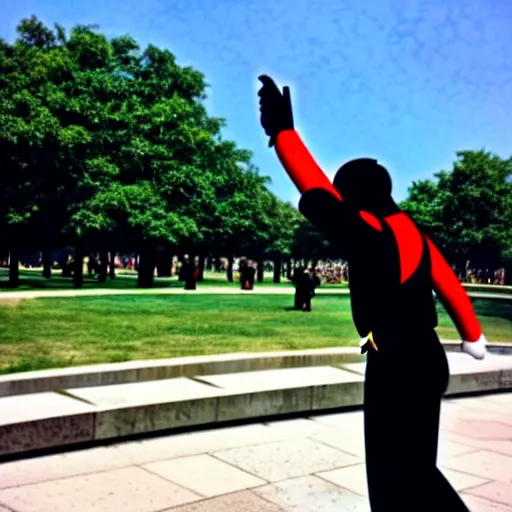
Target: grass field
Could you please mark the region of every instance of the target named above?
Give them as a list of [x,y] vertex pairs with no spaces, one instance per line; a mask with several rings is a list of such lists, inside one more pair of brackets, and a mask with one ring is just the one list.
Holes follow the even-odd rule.
[[[330,296],[316,296],[313,314],[284,310],[292,303],[293,297],[273,295],[218,296],[194,295],[163,296],[139,295],[40,299],[0,301],[0,374],[56,367],[132,360],[246,351],[271,351],[358,345],[358,337],[352,324],[349,297],[340,295]],[[474,304],[487,337],[491,341],[512,341],[512,301],[502,300],[474,299]],[[458,335],[445,311],[439,308],[439,335],[446,339],[457,339]]]

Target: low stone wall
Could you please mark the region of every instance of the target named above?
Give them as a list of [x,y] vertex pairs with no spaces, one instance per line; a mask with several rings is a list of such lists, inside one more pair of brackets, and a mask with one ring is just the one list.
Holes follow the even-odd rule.
[[[167,432],[176,429],[221,425],[233,421],[247,421],[294,414],[304,415],[362,405],[365,362],[318,363],[328,359],[329,350],[291,356],[270,354],[235,354],[226,368],[234,369],[237,360],[246,371],[234,373],[203,373],[188,377],[178,376],[141,382],[70,388],[0,398],[0,458],[4,460],[37,451],[122,439],[132,436]],[[466,354],[448,351],[451,378],[447,395],[495,391],[512,389],[512,355],[489,354],[484,361],[476,361]],[[303,366],[254,371],[246,369],[258,359],[262,360],[298,362]],[[318,361],[316,366],[306,366],[307,361]],[[335,357],[343,359],[347,355],[338,353]],[[194,368],[206,369],[204,362]]]

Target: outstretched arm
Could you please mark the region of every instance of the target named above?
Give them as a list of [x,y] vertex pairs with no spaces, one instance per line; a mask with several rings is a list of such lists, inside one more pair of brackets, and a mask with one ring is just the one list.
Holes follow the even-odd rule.
[[458,330],[463,341],[463,350],[478,359],[482,359],[485,355],[486,351],[486,341],[480,325],[471,302],[466,292],[454,273],[440,252],[431,240],[427,238],[428,245],[431,258],[432,275],[434,290],[451,317]]
[[340,201],[342,200],[341,196],[318,165],[301,139],[298,133],[294,130],[284,130],[277,135],[275,149],[281,163],[291,179],[301,194],[313,189],[323,189],[328,191]]
[[275,147],[278,156],[283,166],[302,195],[313,189],[318,189],[329,192],[339,202],[342,198],[315,161],[295,130],[289,88],[285,86],[282,92],[270,77],[262,74],[259,78],[263,85],[258,94],[260,98],[260,120],[266,134],[270,137],[269,145]]

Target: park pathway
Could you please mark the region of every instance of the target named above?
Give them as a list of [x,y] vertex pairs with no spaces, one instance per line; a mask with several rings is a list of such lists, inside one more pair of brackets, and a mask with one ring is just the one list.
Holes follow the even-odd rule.
[[[0,512],[111,512],[337,512],[341,511],[368,512],[363,437],[363,420],[361,411],[355,411],[173,435],[0,464]],[[442,410],[439,467],[461,495],[471,512],[512,512],[512,393],[444,400]]]
[[[8,291],[0,291],[0,300],[47,298],[81,297],[92,296],[137,295],[195,295],[199,294],[224,295],[293,295],[295,291],[293,287],[275,286],[261,286],[249,291],[243,290],[239,288],[226,286],[198,285],[197,290],[186,290],[180,287],[141,289],[136,288],[130,289],[97,288],[89,289],[42,290]],[[469,295],[474,298],[482,298],[512,300],[512,294],[503,293],[481,292],[468,291]],[[317,295],[350,295],[348,288],[320,288],[316,290]]]
[[[73,297],[92,296],[115,295],[181,295],[186,294],[243,295],[263,294],[278,295],[292,295],[295,291],[293,287],[265,286],[257,287],[253,290],[249,291],[238,288],[226,286],[198,285],[197,290],[186,290],[180,287],[141,289],[136,288],[130,289],[115,289],[105,288],[83,289],[55,290],[38,290],[16,291],[8,291],[0,292],[0,299],[23,299],[53,297]],[[350,291],[346,288],[321,288],[316,291],[320,294],[348,295]]]

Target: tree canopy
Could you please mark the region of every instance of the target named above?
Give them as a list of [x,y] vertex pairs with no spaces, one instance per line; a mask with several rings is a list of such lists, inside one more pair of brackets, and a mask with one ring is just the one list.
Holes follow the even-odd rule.
[[484,150],[478,151],[459,151],[451,171],[441,171],[435,174],[434,179],[414,182],[409,191],[408,198],[400,205],[420,224],[429,232],[433,238],[444,250],[448,258],[462,268],[468,260],[476,268],[494,268],[509,263],[512,256],[512,158],[504,159]]
[[269,180],[254,167],[250,153],[220,135],[225,120],[209,116],[204,105],[207,87],[204,75],[191,67],[178,65],[172,52],[150,45],[144,50],[128,35],[108,40],[95,26],[75,26],[68,33],[59,25],[50,28],[33,16],[17,26],[18,38],[11,44],[0,40],[0,173],[1,206],[0,229],[13,255],[19,250],[66,244],[74,246],[79,257],[87,251],[114,248],[139,252],[148,266],[147,276],[152,275],[154,249],[158,245],[193,254],[289,254],[297,223],[292,209],[267,190]]

